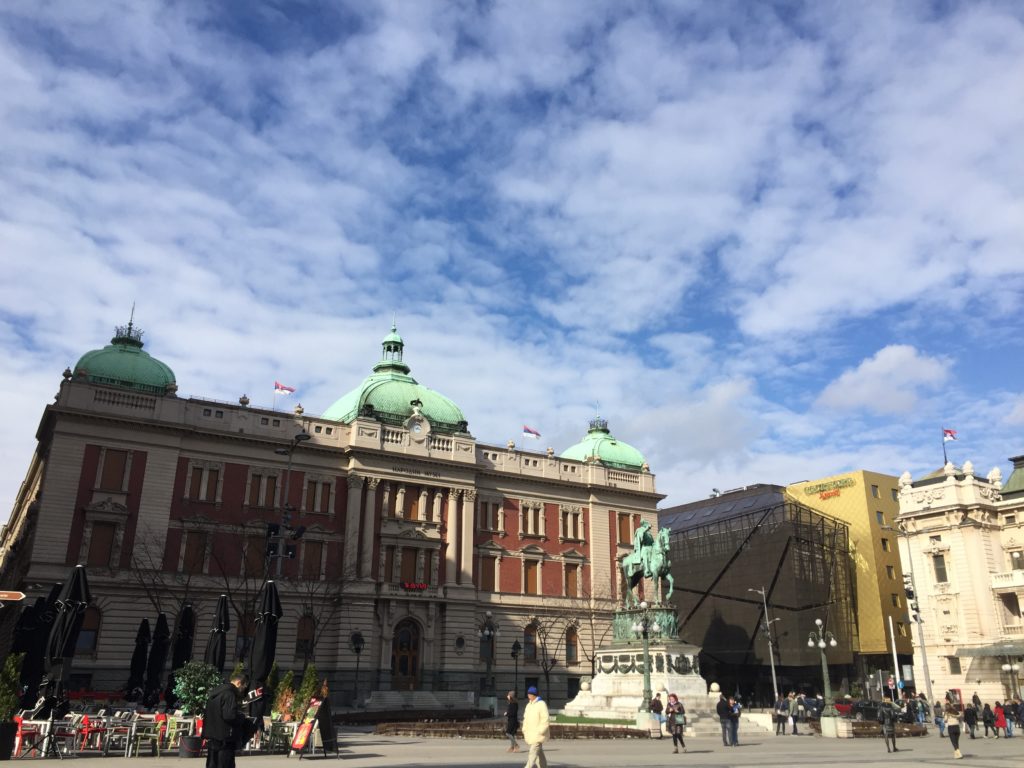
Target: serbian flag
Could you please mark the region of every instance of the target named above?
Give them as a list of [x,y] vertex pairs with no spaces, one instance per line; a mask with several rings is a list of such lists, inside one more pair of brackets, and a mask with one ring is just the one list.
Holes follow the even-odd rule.
[[291,394],[295,392],[295,388],[283,384],[275,380],[274,388],[275,394],[286,395]]
[[955,441],[958,439],[956,430],[948,429],[943,428],[943,438],[944,442]]
[[540,432],[524,424],[523,427],[523,437],[531,439],[539,439],[541,436]]

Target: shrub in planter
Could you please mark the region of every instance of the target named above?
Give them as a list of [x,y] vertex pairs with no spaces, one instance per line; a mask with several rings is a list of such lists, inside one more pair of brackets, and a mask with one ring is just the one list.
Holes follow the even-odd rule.
[[305,715],[310,699],[317,695],[319,688],[318,674],[314,664],[310,662],[305,669],[302,681],[296,693],[292,711],[295,720],[301,720]]
[[20,672],[25,653],[8,654],[0,671],[0,760],[9,760],[12,755],[17,729],[17,725],[13,720],[14,715],[19,711],[21,690],[20,683]]
[[178,703],[186,714],[201,715],[211,691],[222,683],[221,675],[215,667],[200,661],[191,661],[175,672],[175,683],[174,692],[178,699]]
[[285,721],[289,721],[293,719],[292,711],[294,704],[295,696],[295,692],[293,687],[294,675],[293,671],[288,671],[281,680],[279,685],[275,690],[275,698],[273,708],[273,712]]

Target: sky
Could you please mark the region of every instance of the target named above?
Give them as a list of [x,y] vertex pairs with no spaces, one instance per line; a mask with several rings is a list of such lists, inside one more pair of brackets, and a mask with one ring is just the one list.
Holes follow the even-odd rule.
[[182,394],[271,405],[274,380],[291,385],[308,414],[320,413],[369,374],[394,318],[414,377],[458,403],[478,441],[502,446],[529,425],[543,434],[526,449],[562,451],[580,439],[598,411],[615,436],[644,452],[668,507],[752,483],[789,483],[858,469],[919,475],[942,465],[942,427],[959,431],[949,459],[974,461],[980,475],[1024,452],[1024,332],[1024,6],[1017,2],[468,2],[172,1],[57,2],[6,0],[0,7],[0,395],[7,407],[0,443],[0,520],[9,512],[34,450],[36,427],[65,370],[134,315],[150,353],[172,366]]

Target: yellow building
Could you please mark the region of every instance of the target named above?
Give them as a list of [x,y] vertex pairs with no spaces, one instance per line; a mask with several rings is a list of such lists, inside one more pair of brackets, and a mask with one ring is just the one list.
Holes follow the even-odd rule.
[[[893,667],[890,619],[900,669],[897,679],[912,677],[912,628],[903,579],[895,520],[900,511],[898,477],[863,470],[788,485],[785,492],[795,501],[848,524],[856,575],[856,600],[855,617],[858,635],[854,639],[854,650],[861,666],[863,677],[879,686],[879,670],[884,670],[884,683]],[[914,687],[909,679],[906,685]]]

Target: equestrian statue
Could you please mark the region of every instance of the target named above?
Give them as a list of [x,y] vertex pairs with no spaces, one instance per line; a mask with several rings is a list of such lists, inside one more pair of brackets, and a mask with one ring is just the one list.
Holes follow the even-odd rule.
[[[645,519],[633,534],[633,551],[622,560],[622,572],[626,583],[625,598],[626,608],[639,605],[638,586],[643,578],[655,579],[657,593],[657,604],[664,604],[673,594],[674,585],[669,557],[669,529],[661,528],[656,537],[651,534],[651,523]],[[668,593],[662,597],[663,580],[668,582]]]

